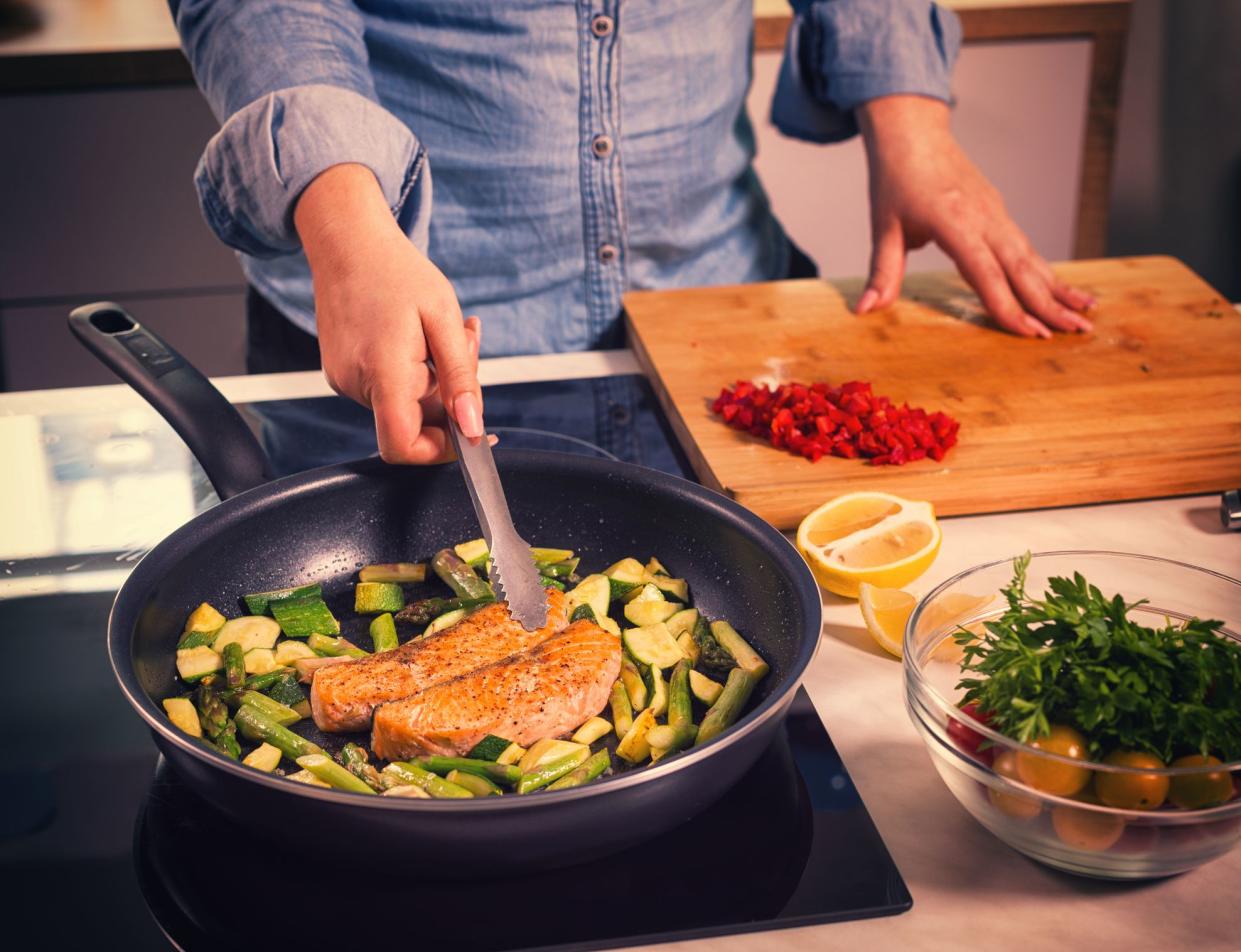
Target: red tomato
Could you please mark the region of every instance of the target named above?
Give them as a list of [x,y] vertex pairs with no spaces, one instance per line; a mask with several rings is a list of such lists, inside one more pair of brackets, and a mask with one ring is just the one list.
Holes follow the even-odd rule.
[[[947,733],[960,750],[981,763],[989,766],[993,763],[995,755],[994,747],[979,748],[987,738],[954,717],[948,717]],[[962,714],[983,724],[989,724],[990,714],[979,711],[977,702],[970,702],[960,707]]]

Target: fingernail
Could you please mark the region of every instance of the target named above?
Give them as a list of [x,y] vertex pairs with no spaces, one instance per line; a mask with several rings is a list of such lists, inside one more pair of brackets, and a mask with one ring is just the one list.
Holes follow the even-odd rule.
[[455,417],[463,433],[467,438],[476,439],[482,437],[484,433],[480,408],[476,396],[471,392],[464,392],[455,398],[453,406]]
[[861,314],[866,313],[874,304],[878,297],[877,291],[873,288],[867,288],[859,300],[856,307],[856,313]]
[[1038,337],[1045,339],[1050,339],[1053,335],[1049,328],[1033,317],[1027,317],[1027,327]]
[[487,438],[489,445],[493,447],[498,444],[499,440],[498,435],[494,434],[489,434]]
[[1094,326],[1091,321],[1083,317],[1078,317],[1078,323],[1080,331],[1084,333],[1088,333],[1094,331]]

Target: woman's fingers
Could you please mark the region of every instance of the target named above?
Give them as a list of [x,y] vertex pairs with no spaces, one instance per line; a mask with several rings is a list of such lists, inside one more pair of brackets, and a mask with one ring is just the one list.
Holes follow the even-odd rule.
[[1053,279],[1049,268],[1020,242],[996,247],[996,256],[1004,270],[1008,282],[1028,311],[1045,324],[1055,329],[1068,332],[1079,331],[1084,332],[1092,330],[1093,326],[1088,320],[1067,307],[1052,294]]
[[449,294],[421,308],[423,329],[430,353],[435,362],[436,373],[441,399],[468,438],[477,439],[483,435],[481,393],[477,378],[477,359],[472,353],[472,345],[455,298]]

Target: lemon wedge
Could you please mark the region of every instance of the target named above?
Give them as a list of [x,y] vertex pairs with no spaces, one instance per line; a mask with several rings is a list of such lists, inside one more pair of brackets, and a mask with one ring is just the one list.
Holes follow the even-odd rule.
[[862,582],[859,588],[859,606],[868,631],[880,647],[899,658],[903,653],[902,644],[906,624],[917,602],[914,595],[899,589],[881,588]]
[[935,559],[941,545],[941,533],[930,502],[908,500],[887,493],[859,492],[837,497],[810,513],[800,523],[797,534],[797,545],[821,586],[839,595],[857,598],[862,582],[881,588],[898,589],[922,575]]

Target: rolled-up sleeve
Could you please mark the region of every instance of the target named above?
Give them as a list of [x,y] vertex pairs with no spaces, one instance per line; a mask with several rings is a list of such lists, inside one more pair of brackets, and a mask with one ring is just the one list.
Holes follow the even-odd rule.
[[410,236],[425,248],[430,208],[430,178],[425,151],[412,131],[379,103],[369,69],[362,19],[352,3],[337,1],[312,3],[291,0],[257,3],[247,0],[170,0],[170,6],[197,81],[222,126],[205,148],[194,178],[205,220],[221,240],[245,254],[265,258],[296,252],[301,246],[292,221],[293,207],[304,188],[323,170],[340,163],[358,163],[372,169],[392,211]]
[[795,15],[789,34],[772,108],[772,121],[785,135],[816,142],[841,141],[859,131],[854,111],[862,103],[886,95],[913,94],[951,101],[951,69],[960,48],[961,30],[957,15],[929,0],[794,0]]

